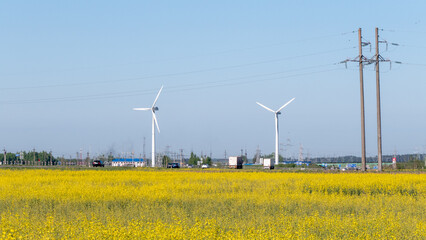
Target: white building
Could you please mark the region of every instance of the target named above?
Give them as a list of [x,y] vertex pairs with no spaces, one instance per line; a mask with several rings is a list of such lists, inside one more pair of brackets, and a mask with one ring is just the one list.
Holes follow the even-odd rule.
[[131,159],[113,159],[112,162],[112,166],[115,167],[144,167],[146,164],[144,160],[142,159],[137,158],[133,159],[129,158]]

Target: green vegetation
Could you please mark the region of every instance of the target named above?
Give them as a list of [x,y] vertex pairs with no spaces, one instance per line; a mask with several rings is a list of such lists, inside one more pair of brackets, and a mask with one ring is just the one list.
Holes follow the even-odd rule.
[[0,154],[0,160],[1,164],[17,165],[21,164],[24,165],[28,165],[31,163],[35,164],[36,163],[40,165],[57,165],[58,163],[58,159],[53,156],[51,152],[28,152],[22,151],[24,152],[16,153],[6,153],[6,160],[4,154]]
[[400,162],[396,164],[398,170],[399,169],[425,169],[425,166],[426,162],[424,159],[423,161],[418,158],[419,157],[412,157],[414,156],[410,157],[409,161],[405,162]]
[[193,166],[197,165],[200,160],[200,159],[197,155],[192,152],[191,153],[188,163],[190,165],[195,165]]

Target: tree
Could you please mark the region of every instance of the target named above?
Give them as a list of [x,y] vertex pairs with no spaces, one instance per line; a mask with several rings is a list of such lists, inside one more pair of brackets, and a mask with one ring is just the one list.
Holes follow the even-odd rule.
[[191,151],[191,155],[189,159],[188,164],[193,165],[197,165],[198,163],[199,160],[200,162],[200,159],[197,155],[192,152]]
[[6,153],[6,162],[9,164],[11,164],[15,162],[16,160],[17,162],[17,158],[15,154],[13,153]]
[[205,157],[207,158],[203,159],[203,164],[206,164],[211,165],[212,161],[213,160],[209,157]]
[[[50,165],[48,164],[57,165],[58,163],[58,159],[57,159],[53,156],[51,152],[48,153],[44,151],[42,152],[28,152],[22,151],[24,152],[12,153],[7,153],[6,156],[6,162],[2,164],[14,164],[21,163],[20,159],[22,155],[22,164],[26,165],[33,161],[35,158],[35,161],[39,161],[45,165]],[[0,162],[4,162],[4,154],[1,154],[1,157]],[[19,154],[19,156],[16,155]]]
[[167,166],[168,163],[171,162],[170,156],[169,158],[167,155],[164,155],[162,159],[162,162],[163,166]]
[[108,155],[108,161],[111,162],[112,162],[112,161],[114,158],[114,156],[112,152],[111,151]]
[[[275,153],[272,153],[268,155],[264,155],[263,158],[267,158],[274,159],[275,157]],[[284,159],[279,153],[279,162],[282,162]]]

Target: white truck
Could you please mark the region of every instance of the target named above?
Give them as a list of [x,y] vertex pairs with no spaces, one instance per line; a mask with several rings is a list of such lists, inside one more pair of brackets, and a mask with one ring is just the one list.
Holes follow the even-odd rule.
[[229,157],[229,168],[240,169],[242,169],[243,165],[243,161],[242,157]]
[[273,160],[269,158],[265,158],[264,160],[263,158],[263,165],[264,169],[274,169],[274,162]]

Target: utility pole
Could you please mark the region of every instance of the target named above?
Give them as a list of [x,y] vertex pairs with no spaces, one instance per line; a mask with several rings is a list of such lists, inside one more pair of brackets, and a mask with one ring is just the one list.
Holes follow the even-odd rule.
[[[380,90],[380,75],[379,62],[392,62],[389,60],[387,60],[382,57],[379,52],[379,43],[386,43],[386,50],[388,47],[388,41],[379,41],[378,29],[376,26],[375,30],[375,34],[376,54],[370,59],[365,58],[362,54],[362,47],[369,45],[371,51],[371,46],[369,42],[362,42],[361,27],[358,31],[359,35],[359,56],[354,60],[347,60],[340,62],[346,64],[348,61],[357,62],[359,63],[360,79],[361,110],[361,129],[362,151],[362,171],[366,171],[366,162],[365,139],[365,128],[364,105],[363,77],[363,65],[375,63],[376,77],[376,90],[377,124],[377,131],[378,153],[378,171],[382,171],[382,147],[381,124],[381,113]],[[390,44],[394,46],[399,46],[399,44],[395,43]],[[394,62],[399,64],[402,62]]]
[[145,136],[143,139],[143,159],[146,160],[146,155],[145,152],[146,154],[145,149]]
[[363,67],[365,63],[369,64],[372,62],[362,55],[362,49],[365,45],[366,46],[371,44],[368,42],[363,42],[362,39],[361,28],[358,29],[359,51],[359,56],[356,58],[352,60],[347,59],[347,60],[340,62],[347,64],[347,62],[351,61],[352,62],[358,62],[359,66],[360,82],[360,99],[361,105],[360,103],[361,111],[361,141],[362,153],[361,158],[362,164],[361,169],[362,171],[366,171],[366,156],[365,131],[365,127],[364,96],[364,92],[363,71]]
[[298,158],[299,162],[303,162],[303,148],[302,144],[300,144],[299,151],[299,160]]
[[81,147],[80,149],[80,165],[84,165],[83,160],[83,151]]
[[86,163],[89,168],[90,166],[90,154],[88,150],[86,158]]
[[382,149],[381,128],[381,114],[380,93],[380,88],[379,67],[379,63],[380,59],[379,48],[378,29],[376,26],[375,31],[375,35],[376,41],[375,39],[376,47],[376,56],[375,54],[376,62],[376,84],[377,114],[377,130],[378,150],[378,171],[382,171]]
[[[377,129],[378,151],[378,171],[382,171],[382,146],[381,125],[381,110],[380,89],[380,84],[379,63],[382,62],[390,62],[390,60],[386,60],[380,55],[379,50],[379,44],[382,43],[386,43],[386,49],[388,45],[387,41],[379,41],[379,37],[378,30],[379,30],[376,26],[375,31],[376,53],[374,57],[376,72],[376,83],[377,115]],[[393,45],[398,47],[398,43],[390,43]]]
[[4,160],[3,164],[7,165],[7,161],[6,163],[7,159],[7,156],[6,158],[7,153],[5,148],[3,149],[4,155]]
[[258,144],[256,151],[256,161],[255,159],[256,163],[260,163],[260,151],[259,146]]
[[362,161],[362,165],[361,169],[362,171],[366,171],[366,164],[365,133],[365,123],[364,102],[364,93],[363,72],[363,67],[364,57],[362,54],[362,49],[363,45],[362,38],[361,29],[360,27],[358,31],[359,45],[359,63],[360,83],[360,90],[361,110],[361,136],[362,154],[362,158],[361,156]]
[[183,149],[179,149],[180,151],[180,164],[182,168],[183,166]]

